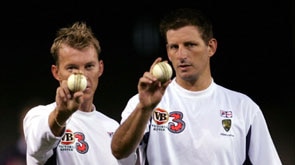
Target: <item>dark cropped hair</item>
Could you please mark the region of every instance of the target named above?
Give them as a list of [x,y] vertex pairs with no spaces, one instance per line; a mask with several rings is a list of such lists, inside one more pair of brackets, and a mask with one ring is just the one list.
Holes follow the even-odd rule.
[[73,25],[59,29],[56,34],[56,38],[54,40],[50,50],[51,53],[56,65],[58,65],[58,54],[62,44],[65,44],[73,48],[78,49],[82,49],[89,46],[93,45],[96,50],[98,58],[101,52],[101,48],[98,40],[95,36],[91,28],[87,26],[85,22],[75,22]]
[[163,17],[160,23],[160,33],[167,41],[166,34],[168,30],[176,30],[185,26],[192,25],[192,26],[196,26],[199,30],[202,38],[207,44],[212,37],[213,39],[213,29],[211,20],[201,11],[196,9],[188,8],[179,8],[169,13]]

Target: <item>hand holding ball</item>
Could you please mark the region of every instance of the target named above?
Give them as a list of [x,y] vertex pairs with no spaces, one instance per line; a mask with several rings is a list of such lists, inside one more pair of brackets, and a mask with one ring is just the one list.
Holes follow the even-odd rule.
[[172,72],[172,68],[168,62],[163,62],[165,61],[161,62],[160,62],[155,65],[152,69],[152,74],[156,77],[157,77],[159,81],[163,83],[171,79],[173,71]]
[[81,91],[85,90],[87,86],[87,80],[85,76],[81,73],[75,73],[71,74],[68,78],[67,83],[68,87],[70,90],[70,91],[74,92]]

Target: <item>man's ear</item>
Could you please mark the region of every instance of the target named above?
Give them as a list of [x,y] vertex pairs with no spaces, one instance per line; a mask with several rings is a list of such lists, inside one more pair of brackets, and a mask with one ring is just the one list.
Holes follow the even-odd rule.
[[60,78],[58,74],[58,69],[56,65],[51,65],[51,71],[53,76],[56,80],[60,81]]
[[210,39],[208,43],[208,47],[210,55],[210,57],[214,55],[217,49],[217,40],[215,38],[211,38],[213,39]]
[[104,70],[104,64],[103,60],[100,60],[99,63],[99,73],[98,77],[99,77],[103,74]]

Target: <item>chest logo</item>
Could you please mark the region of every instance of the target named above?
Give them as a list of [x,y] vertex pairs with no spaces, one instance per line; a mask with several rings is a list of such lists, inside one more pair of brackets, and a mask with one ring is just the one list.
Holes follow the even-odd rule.
[[231,126],[231,120],[229,119],[226,119],[222,120],[222,125],[226,132],[227,131],[228,132],[230,130]]

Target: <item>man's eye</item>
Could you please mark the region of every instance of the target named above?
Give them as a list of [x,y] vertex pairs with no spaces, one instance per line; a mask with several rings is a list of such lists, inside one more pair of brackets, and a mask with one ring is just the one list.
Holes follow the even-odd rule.
[[192,47],[197,45],[193,43],[192,43],[188,43],[184,45],[187,47]]
[[170,49],[177,49],[179,47],[176,45],[172,45],[171,44]]
[[68,69],[70,71],[75,69],[75,67],[67,67],[67,71]]
[[87,65],[86,68],[89,69],[93,68],[95,66],[93,65]]

